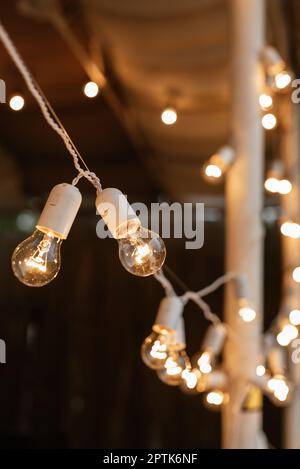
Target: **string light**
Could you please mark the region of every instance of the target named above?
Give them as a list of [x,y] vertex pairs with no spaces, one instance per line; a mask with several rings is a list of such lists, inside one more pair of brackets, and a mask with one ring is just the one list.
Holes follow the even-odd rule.
[[241,319],[245,322],[251,322],[255,320],[257,314],[254,308],[250,304],[248,299],[249,295],[247,280],[244,275],[241,274],[235,277],[235,285],[236,293],[238,301],[238,306],[239,308],[238,313]]
[[226,336],[226,327],[221,323],[209,327],[202,345],[202,349],[201,353],[196,355],[194,359],[199,370],[203,374],[207,374],[212,372],[214,364],[216,357],[220,352],[223,346]]
[[292,277],[295,282],[300,283],[300,267],[296,267],[293,271],[292,273]]
[[264,365],[258,365],[256,368],[256,375],[259,377],[261,377],[265,375],[266,371],[266,369]]
[[218,410],[226,401],[226,394],[221,390],[214,389],[207,393],[205,396],[204,402],[205,406],[212,410]]
[[127,199],[122,192],[114,188],[108,188],[98,193],[96,201],[96,206],[99,213],[102,217],[112,235],[119,242],[119,256],[121,263],[126,270],[135,275],[140,276],[147,276],[152,275],[161,269],[166,257],[166,250],[163,240],[155,233],[142,227],[139,219],[130,205],[128,204]]
[[281,179],[283,180],[279,181],[279,185],[278,190],[279,194],[284,195],[285,195],[289,194],[292,190],[292,184],[289,180],[285,179]]
[[162,112],[161,117],[162,122],[166,125],[172,125],[176,123],[177,119],[177,113],[175,109],[173,108],[167,108]]
[[298,335],[298,330],[294,325],[287,323],[282,326],[282,327],[279,333],[277,334],[276,339],[280,346],[288,346]]
[[267,91],[259,95],[259,102],[261,109],[265,111],[271,109],[273,105],[273,99],[272,95],[268,92]]
[[300,325],[300,310],[296,309],[290,311],[289,315],[289,319],[291,323],[293,326],[297,326]]
[[97,84],[98,83],[92,82],[94,81],[90,81],[85,84],[83,89],[85,96],[89,98],[93,98],[97,96],[99,92],[99,88]]
[[15,95],[10,98],[9,103],[10,108],[14,111],[18,111],[22,110],[25,104],[25,102],[24,98],[20,95]]
[[274,347],[269,351],[268,359],[271,375],[268,379],[267,384],[267,390],[272,401],[277,405],[281,405],[286,404],[289,400],[291,396],[292,387],[289,381],[285,375],[285,358],[283,354],[281,349]]
[[78,189],[74,186],[69,184],[64,183],[56,186],[51,191],[45,206],[36,226],[34,233],[17,247],[12,256],[12,268],[15,275],[21,282],[28,286],[35,287],[40,287],[45,285],[52,281],[57,275],[60,269],[60,249],[62,240],[67,238],[69,232],[81,204],[82,197]]
[[263,128],[267,130],[271,130],[275,128],[277,124],[277,120],[276,116],[272,113],[267,113],[262,117],[261,121]]
[[205,179],[209,182],[215,184],[220,183],[223,179],[224,175],[228,170],[233,163],[235,157],[235,153],[232,147],[225,145],[218,150],[216,154],[212,155],[209,159],[204,165],[202,169],[202,173]]
[[275,75],[275,85],[278,89],[282,90],[286,88],[291,84],[292,78],[290,73],[286,71],[284,71]]
[[187,368],[182,372],[181,377],[182,377],[181,390],[186,393],[190,394],[194,394],[198,393],[198,389],[197,388],[198,382],[201,377],[201,373],[196,369],[189,369]]
[[287,220],[282,223],[280,229],[281,232],[283,236],[289,237],[293,239],[297,239],[300,238],[300,224],[296,223],[291,220]]
[[272,163],[268,171],[266,180],[264,184],[265,189],[269,192],[273,194],[277,194],[286,195],[291,192],[293,187],[291,182],[288,179],[284,178],[284,168],[282,163],[279,159],[272,162]]

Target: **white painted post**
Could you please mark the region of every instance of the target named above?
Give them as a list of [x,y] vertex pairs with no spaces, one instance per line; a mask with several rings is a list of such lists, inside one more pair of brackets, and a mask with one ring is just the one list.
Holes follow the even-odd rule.
[[243,322],[237,313],[237,301],[233,287],[230,283],[226,288],[225,320],[234,332],[235,338],[231,336],[225,349],[225,362],[229,375],[229,404],[225,406],[223,414],[223,448],[261,448],[266,446],[262,434],[262,413],[260,408],[249,411],[239,407],[239,400],[245,395],[247,387],[247,377],[253,375],[259,359],[262,327],[263,257],[263,233],[261,219],[263,195],[264,139],[258,100],[262,86],[262,70],[260,64],[260,54],[264,44],[265,14],[265,0],[232,0],[233,24],[233,116],[233,140],[236,152],[236,161],[228,174],[226,188],[226,270],[243,273],[248,278],[251,295],[250,299],[259,311],[259,317],[251,323]]

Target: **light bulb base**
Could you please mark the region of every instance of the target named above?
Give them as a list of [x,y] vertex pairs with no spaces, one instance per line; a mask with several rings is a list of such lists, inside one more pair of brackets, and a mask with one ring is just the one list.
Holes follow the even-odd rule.
[[[184,305],[183,304],[179,297],[176,296],[166,297],[161,300],[156,318],[153,326],[153,330],[158,333],[165,329],[169,332],[173,332],[176,331],[176,341],[177,339],[177,335],[181,336],[185,335],[179,330],[183,326],[180,323]],[[180,341],[182,339],[179,337]]]
[[226,327],[224,324],[220,323],[221,324],[212,325],[209,327],[202,345],[202,349],[212,351],[215,355],[219,354],[223,346],[226,336],[227,332]]
[[63,183],[55,186],[51,191],[36,226],[41,231],[47,233],[51,232],[54,236],[62,239],[66,239],[79,209],[82,199],[80,191],[73,185],[67,183]]

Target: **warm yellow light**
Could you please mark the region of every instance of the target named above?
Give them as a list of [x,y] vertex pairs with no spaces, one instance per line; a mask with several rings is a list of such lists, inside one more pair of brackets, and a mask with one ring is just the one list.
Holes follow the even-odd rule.
[[176,360],[173,359],[173,357],[168,357],[164,365],[165,368],[168,375],[172,376],[176,375],[180,375],[182,371],[182,369],[179,365]]
[[185,369],[182,373],[182,378],[183,378],[188,389],[192,389],[191,390],[196,388],[198,380],[196,373],[190,370]]
[[294,309],[296,310],[292,310],[289,314],[289,319],[291,323],[291,324],[295,326],[300,325],[300,310]]
[[161,343],[161,341],[159,340],[155,340],[150,352],[151,357],[155,358],[156,359],[162,360],[167,358],[167,347],[166,343]]
[[298,330],[294,325],[290,324],[287,324],[283,326],[282,330],[278,333],[276,338],[279,345],[284,346],[288,346],[298,335]]
[[279,189],[279,182],[280,182],[277,178],[271,177],[270,176],[265,182],[264,186],[267,191],[273,193],[277,193]]
[[263,115],[261,122],[262,122],[262,126],[267,130],[270,130],[275,128],[277,124],[277,119],[275,115],[271,113],[270,113]]
[[293,271],[292,276],[294,281],[298,283],[300,283],[300,267],[296,267]]
[[9,104],[10,108],[15,111],[20,111],[24,106],[25,102],[23,97],[19,95],[15,95],[10,99]]
[[278,191],[281,195],[285,195],[289,194],[292,190],[292,184],[289,180],[285,179],[283,179],[279,181],[279,184]]
[[91,81],[86,83],[83,89],[85,96],[87,96],[89,98],[93,98],[97,96],[99,92],[99,88],[97,84],[97,83]]
[[300,225],[291,221],[287,221],[283,223],[282,224],[280,230],[283,235],[291,238],[296,239],[300,238]]
[[290,391],[289,387],[287,384],[285,377],[281,375],[275,375],[275,376],[269,379],[267,385],[268,389],[272,391],[277,399],[282,402],[286,401],[287,398]]
[[177,120],[177,114],[174,108],[166,108],[162,113],[161,115],[161,119],[164,124],[169,125],[173,125]]
[[275,84],[278,89],[283,89],[290,85],[292,78],[290,74],[288,72],[284,71],[285,72],[278,73],[275,77]]
[[215,406],[221,406],[224,401],[224,394],[222,391],[218,390],[216,390],[209,392],[206,396],[206,400],[208,404]]
[[252,322],[256,317],[256,312],[253,308],[247,307],[243,307],[239,309],[239,314],[243,321],[248,322]]
[[265,371],[266,372],[265,366],[261,365],[258,365],[256,368],[256,375],[260,377],[265,375]]
[[222,176],[222,172],[221,168],[216,165],[212,164],[208,164],[205,168],[205,175],[209,178],[213,178],[218,179]]
[[203,352],[199,358],[197,362],[199,369],[203,374],[207,374],[211,372],[212,370],[211,360],[211,356],[209,352]]
[[273,104],[273,100],[272,96],[266,93],[262,93],[259,97],[259,103],[261,107],[263,110],[267,110],[271,108]]

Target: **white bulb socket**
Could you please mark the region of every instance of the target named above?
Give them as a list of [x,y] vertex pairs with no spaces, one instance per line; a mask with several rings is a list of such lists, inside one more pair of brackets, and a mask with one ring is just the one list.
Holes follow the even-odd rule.
[[176,332],[176,333],[181,341],[183,336],[185,343],[184,330],[184,324],[180,321],[182,321],[182,315],[184,307],[183,303],[178,296],[170,296],[170,297],[166,297],[161,300],[156,318],[153,327],[153,331],[160,333],[164,329],[170,332]]
[[181,316],[178,323],[178,324],[176,328],[176,339],[175,337],[177,347],[181,348],[182,349],[186,347],[186,343],[185,326],[184,320],[182,314]]
[[115,188],[108,188],[98,193],[96,200],[96,207],[98,212],[106,224],[109,230],[115,239],[123,238],[135,232],[140,227],[141,223],[139,219],[127,200],[126,196],[119,190]]
[[278,50],[271,46],[266,46],[262,51],[262,59],[267,73],[273,76],[281,72],[285,69],[285,63],[279,53]]
[[78,188],[73,185],[67,183],[63,183],[55,186],[51,191],[36,226],[40,231],[48,233],[50,232],[55,236],[62,239],[66,239],[72,226],[82,201],[82,197]]
[[216,355],[218,355],[220,352],[223,346],[226,336],[227,332],[226,327],[224,324],[220,323],[221,324],[212,325],[209,327],[202,345],[202,349],[205,351],[209,350],[210,351]]

